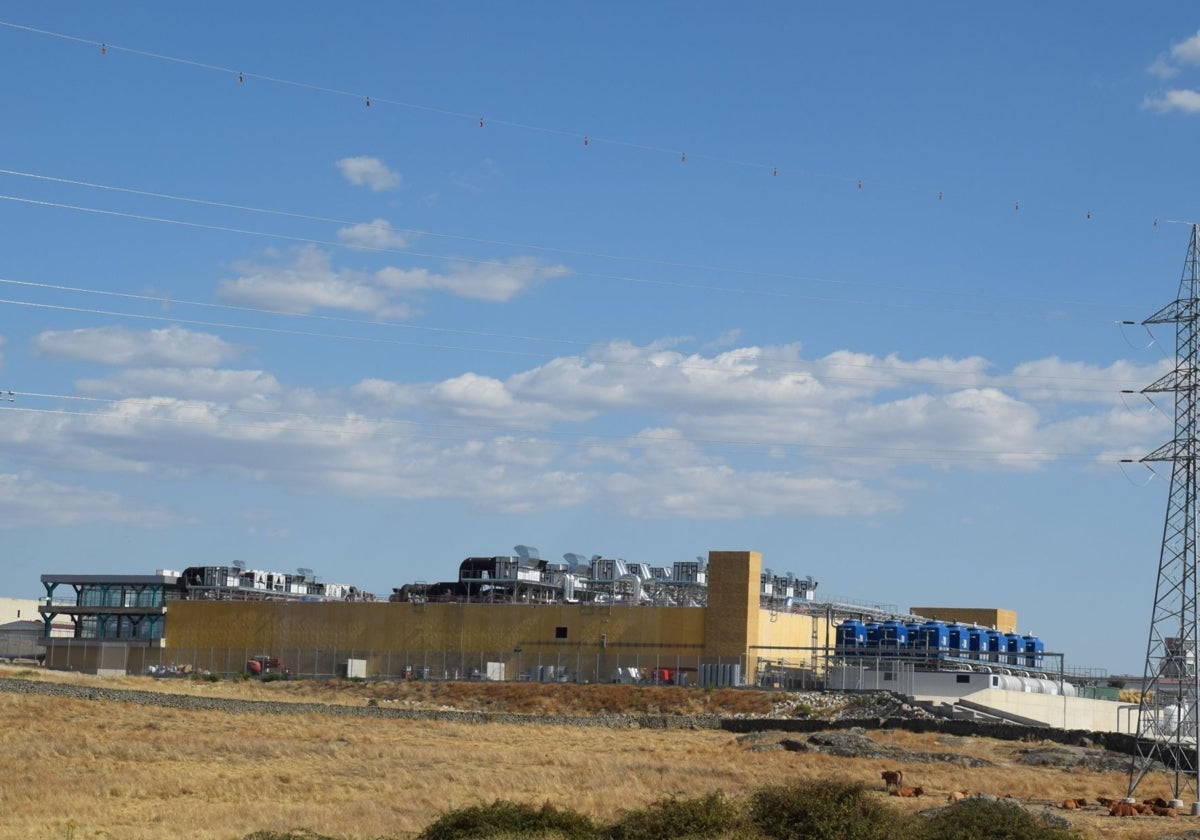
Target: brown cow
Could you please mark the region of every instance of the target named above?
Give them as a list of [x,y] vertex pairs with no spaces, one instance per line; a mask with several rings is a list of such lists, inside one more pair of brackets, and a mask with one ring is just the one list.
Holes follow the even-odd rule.
[[903,785],[903,774],[902,770],[885,770],[881,773],[881,777],[885,784],[885,789],[890,790]]
[[952,804],[957,802],[969,796],[968,791],[953,791],[947,796],[947,801]]
[[1110,807],[1110,816],[1126,817],[1127,816],[1133,817],[1138,813],[1133,804],[1118,801],[1113,803]]
[[1168,807],[1169,803],[1161,797],[1155,797],[1157,798],[1143,800],[1143,804],[1152,806],[1163,807],[1163,808]]
[[1154,815],[1164,817],[1169,817],[1173,818],[1178,816],[1177,811],[1173,808],[1166,806],[1151,805],[1151,810]]
[[1068,810],[1074,810],[1080,807],[1076,799],[1065,799],[1062,803],[1061,808]]
[[924,793],[923,787],[919,786],[903,786],[894,788],[890,792],[891,796],[908,797],[921,797]]
[[1110,807],[1114,804],[1120,800],[1110,798],[1108,797],[1100,796],[1096,798],[1098,803],[1099,804],[1104,807]]

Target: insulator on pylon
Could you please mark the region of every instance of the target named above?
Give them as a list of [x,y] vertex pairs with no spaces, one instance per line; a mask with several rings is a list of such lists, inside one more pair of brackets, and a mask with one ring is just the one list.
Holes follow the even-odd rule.
[[938,195],[938,200],[940,201],[944,199],[943,192],[939,190]]
[[1153,226],[1156,227],[1158,226],[1158,220],[1156,217],[1153,222]]
[[686,153],[681,153],[681,162],[686,162]]
[[857,183],[857,189],[861,190],[863,187],[863,183],[861,179],[859,179]]
[[777,167],[773,169],[773,177],[777,177],[778,175],[778,171]]
[[371,105],[371,100],[369,96],[367,96],[365,100],[366,107],[370,107]]
[[1086,214],[1086,219],[1090,220],[1091,218],[1091,214],[1089,210]]
[[483,129],[484,125],[484,121],[482,117],[480,117],[478,123],[478,127]]
[[1014,210],[1019,210],[1019,202],[1014,202]]
[[589,140],[587,136],[586,135],[583,139],[583,144],[585,147],[589,146]]
[[102,55],[106,55],[107,50],[106,47],[106,43],[102,43],[100,51]]
[[243,75],[240,71],[238,74],[238,80],[239,84],[244,82],[244,77]]

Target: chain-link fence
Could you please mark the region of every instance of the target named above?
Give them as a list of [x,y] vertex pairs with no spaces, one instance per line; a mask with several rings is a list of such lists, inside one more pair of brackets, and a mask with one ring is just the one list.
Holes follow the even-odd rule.
[[8,661],[40,659],[43,653],[41,645],[42,637],[41,632],[35,631],[8,632],[0,633],[0,660]]
[[282,678],[357,678],[387,680],[414,679],[593,683],[600,682],[645,683],[723,687],[753,683],[756,675],[747,672],[746,657],[726,658],[648,654],[525,651],[521,649],[468,651],[402,649],[396,650],[272,648],[167,648],[118,642],[45,638],[46,663],[51,667],[71,670],[137,674],[213,674],[223,676],[279,674]]

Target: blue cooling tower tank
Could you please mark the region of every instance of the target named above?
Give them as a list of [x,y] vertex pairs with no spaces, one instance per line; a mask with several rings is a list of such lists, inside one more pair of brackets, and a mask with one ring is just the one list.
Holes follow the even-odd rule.
[[903,622],[896,620],[887,620],[880,625],[880,647],[889,650],[901,650],[907,648],[908,642],[908,628]]
[[1004,650],[1009,654],[1003,660],[1011,665],[1018,665],[1021,658],[1018,654],[1022,654],[1024,650],[1024,643],[1022,637],[1018,634],[1014,632],[1005,634],[1004,639]]
[[918,628],[918,638],[917,647],[924,652],[933,653],[946,652],[950,647],[949,633],[947,625],[941,622],[929,621]]
[[1023,645],[1023,649],[1026,655],[1024,659],[1024,666],[1032,668],[1041,668],[1044,658],[1042,655],[1044,651],[1044,644],[1040,638],[1034,635],[1028,634],[1022,638]]
[[992,629],[984,631],[984,635],[986,642],[987,660],[993,662],[1000,662],[1002,658],[1000,654],[1004,653],[1006,649],[1004,634],[997,630]]
[[987,637],[987,630],[980,628],[973,628],[969,630],[969,649],[971,653],[971,658],[978,660],[987,660],[987,654],[988,644]]
[[852,655],[859,649],[865,647],[867,640],[866,627],[861,621],[852,619],[844,621],[836,628],[836,648],[838,653],[844,655]]
[[948,652],[953,656],[965,656],[969,648],[969,630],[961,625],[954,623],[946,625],[948,644]]

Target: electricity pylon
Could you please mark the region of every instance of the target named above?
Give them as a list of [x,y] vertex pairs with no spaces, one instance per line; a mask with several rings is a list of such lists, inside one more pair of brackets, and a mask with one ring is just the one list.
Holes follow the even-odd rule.
[[1131,764],[1128,793],[1131,798],[1139,783],[1159,760],[1174,772],[1174,800],[1181,801],[1184,794],[1197,801],[1197,769],[1200,765],[1200,717],[1197,712],[1200,683],[1197,668],[1197,462],[1200,427],[1200,375],[1200,226],[1194,225],[1176,300],[1146,319],[1143,324],[1174,324],[1177,333],[1174,369],[1146,388],[1143,393],[1174,393],[1174,439],[1142,458],[1142,462],[1171,462],[1171,478],[1145,666],[1142,697],[1138,708],[1137,751]]

